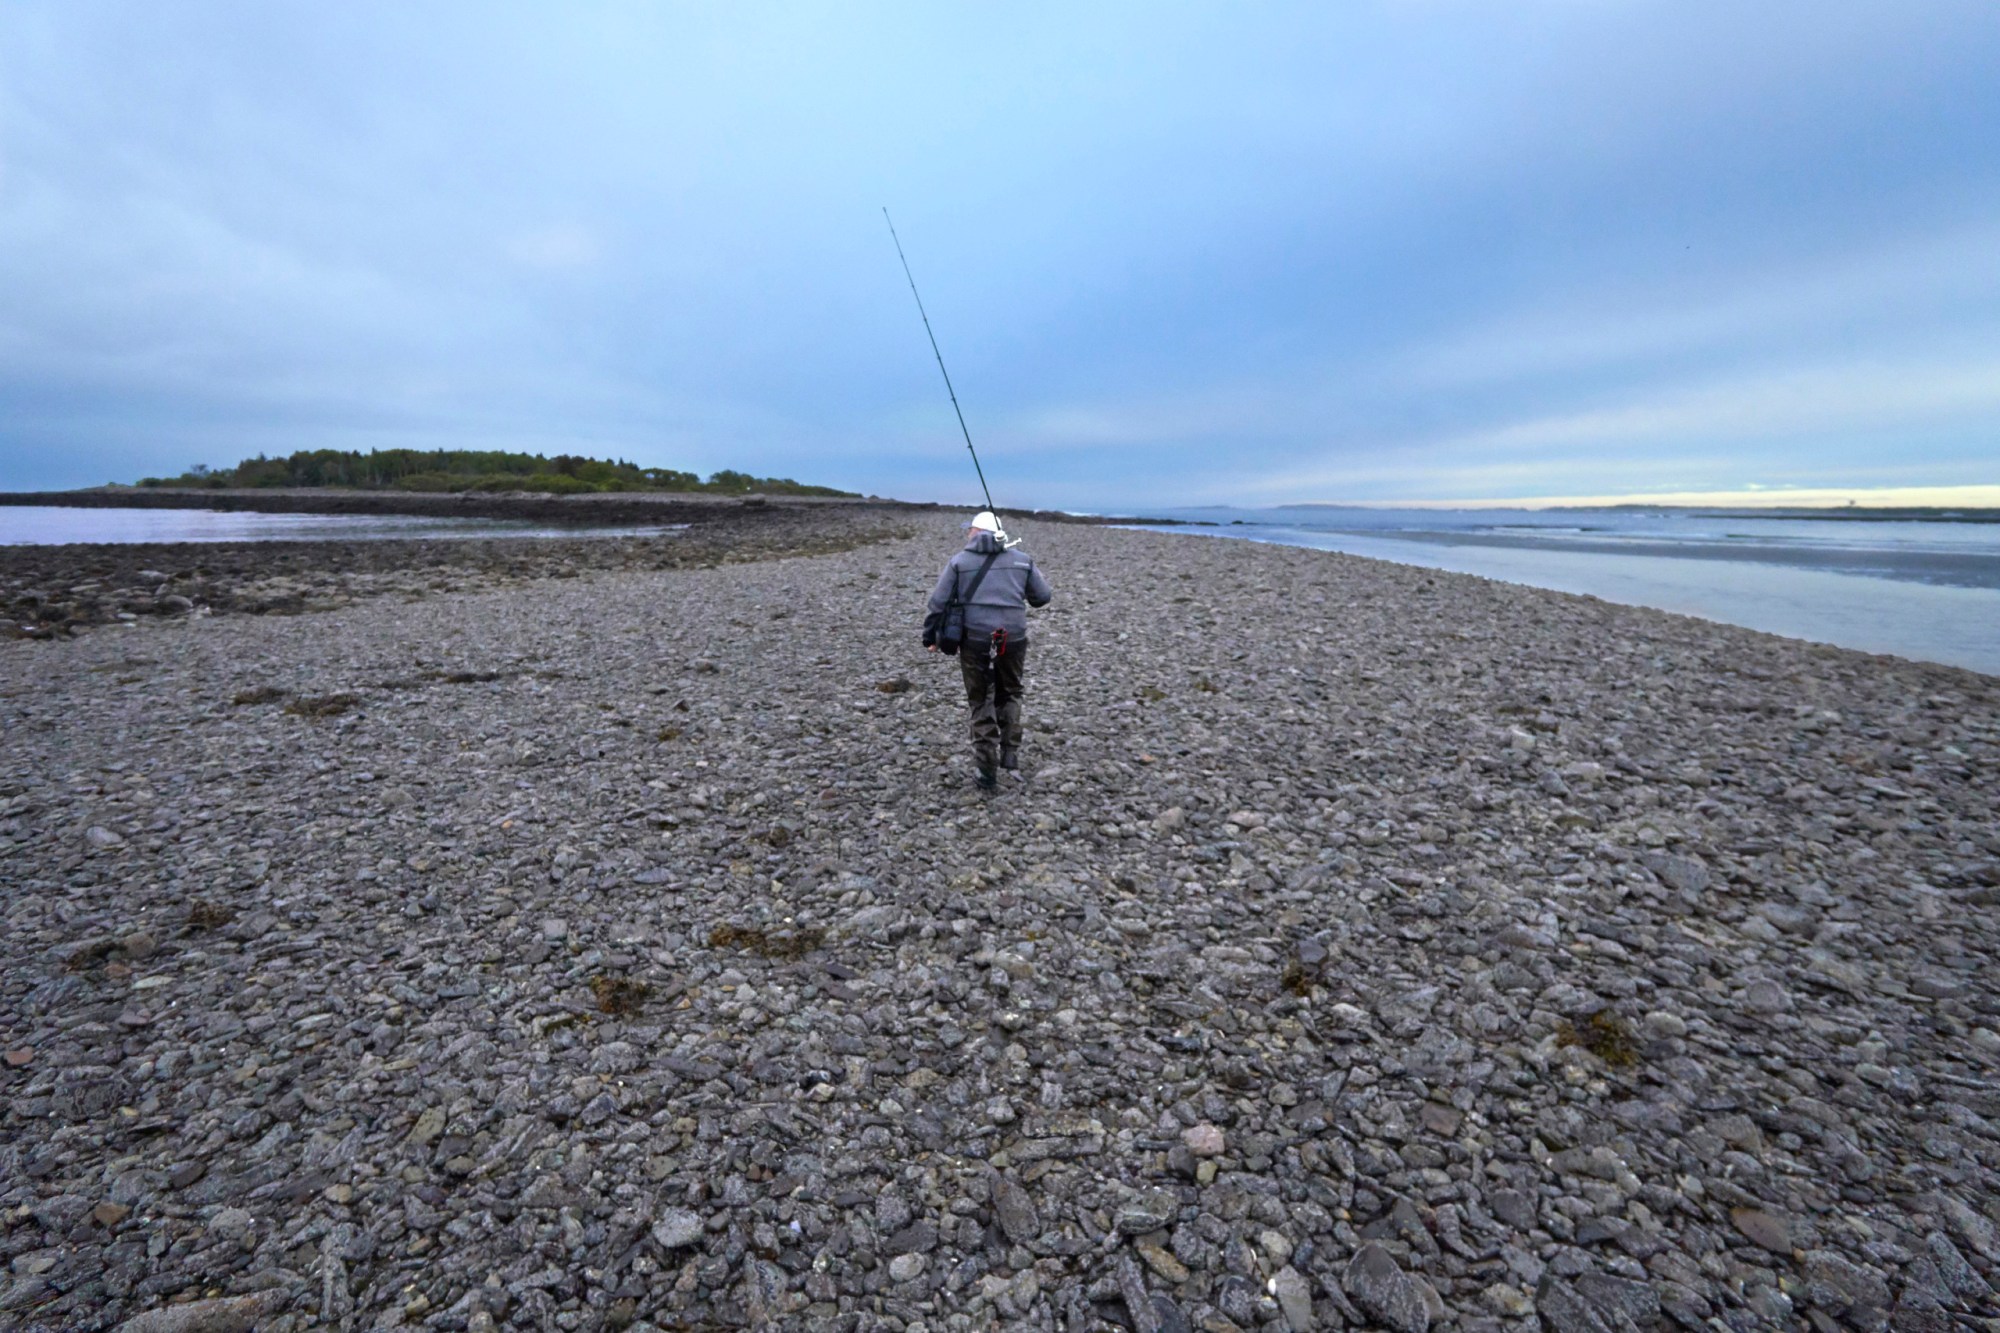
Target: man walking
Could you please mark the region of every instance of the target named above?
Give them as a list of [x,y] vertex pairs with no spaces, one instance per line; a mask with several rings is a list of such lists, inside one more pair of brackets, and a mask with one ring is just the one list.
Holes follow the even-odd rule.
[[1008,540],[993,512],[981,511],[967,525],[966,545],[948,561],[929,599],[928,611],[941,614],[954,599],[964,603],[965,632],[959,655],[971,716],[971,731],[980,788],[990,791],[997,785],[997,768],[1016,769],[1021,738],[1020,709],[1028,641],[1026,606],[1046,606],[1053,591],[1031,558]]

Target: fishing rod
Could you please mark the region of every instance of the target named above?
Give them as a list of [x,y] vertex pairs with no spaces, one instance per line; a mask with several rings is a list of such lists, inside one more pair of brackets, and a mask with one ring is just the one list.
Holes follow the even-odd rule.
[[950,397],[982,488],[988,512],[997,513],[959,404],[911,272],[886,206],[882,210],[900,260],[903,266]]

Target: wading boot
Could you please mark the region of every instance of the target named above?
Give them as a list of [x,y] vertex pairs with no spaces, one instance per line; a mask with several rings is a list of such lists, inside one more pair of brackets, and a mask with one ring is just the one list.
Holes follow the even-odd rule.
[[1011,772],[1018,770],[1018,748],[1013,746],[1003,746],[1000,751],[999,764],[1000,768]]
[[978,787],[983,791],[991,792],[997,789],[998,782],[996,768],[990,763],[982,763],[978,766],[976,781]]

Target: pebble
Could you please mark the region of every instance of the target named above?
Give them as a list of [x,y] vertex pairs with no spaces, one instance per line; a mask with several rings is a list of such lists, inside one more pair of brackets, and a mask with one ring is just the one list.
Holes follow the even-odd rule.
[[1509,1318],[1525,1318],[1535,1313],[1534,1301],[1528,1294],[1513,1286],[1503,1283],[1496,1283],[1481,1290],[1481,1299],[1485,1306],[1494,1313]]
[[1182,1139],[1189,1152],[1197,1158],[1210,1158],[1219,1156],[1226,1150],[1226,1141],[1222,1130],[1212,1124],[1202,1123],[1188,1127],[1182,1132]]
[[1430,1311],[1417,1286],[1380,1244],[1369,1242],[1358,1250],[1342,1275],[1342,1288],[1360,1309],[1396,1333],[1426,1333],[1430,1322]]
[[287,1294],[279,1289],[248,1295],[203,1299],[165,1306],[134,1315],[118,1325],[115,1333],[247,1333],[286,1303]]
[[1318,1323],[1312,1304],[1310,1284],[1305,1277],[1289,1266],[1283,1266],[1274,1273],[1269,1282],[1270,1292],[1293,1333],[1307,1333],[1316,1328]]
[[1790,1255],[1792,1247],[1790,1227],[1786,1220],[1762,1209],[1738,1206],[1730,1211],[1731,1222],[1739,1232],[1757,1246],[1780,1255]]
[[1116,1214],[1116,1228],[1125,1235],[1136,1236],[1163,1229],[1173,1220],[1178,1208],[1177,1200],[1171,1191],[1162,1189],[1144,1191],[1125,1200],[1119,1207]]
[[1170,1283],[1178,1284],[1187,1280],[1189,1276],[1189,1269],[1167,1250],[1155,1244],[1140,1240],[1134,1243],[1134,1250],[1151,1270]]
[[1791,999],[1785,989],[1776,982],[1761,978],[1746,987],[1743,1000],[1744,1006],[1752,1014],[1773,1015],[1785,1012],[1791,1008]]
[[996,1219],[999,1227],[1008,1240],[1016,1244],[1024,1244],[1035,1239],[1041,1233],[1041,1221],[1032,1198],[1024,1188],[1011,1178],[1000,1176],[993,1181],[992,1190]]
[[1659,1039],[1672,1039],[1684,1037],[1688,1030],[1685,1020],[1671,1012],[1656,1010],[1645,1014],[1643,1021],[1643,1027],[1647,1036]]
[[686,1209],[668,1209],[654,1221],[651,1231],[654,1240],[665,1250],[678,1250],[697,1243],[705,1234],[705,1221],[700,1215]]

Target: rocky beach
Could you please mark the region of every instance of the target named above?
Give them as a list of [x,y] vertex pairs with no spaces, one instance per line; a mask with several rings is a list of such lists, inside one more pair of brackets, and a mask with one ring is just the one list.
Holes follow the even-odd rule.
[[1601,1333],[1637,1329],[2000,1330],[2000,680],[1534,589],[1304,549],[1043,522],[1019,525],[1057,595],[1033,620],[1023,775],[990,797],[972,785],[957,668],[917,649],[922,598],[957,538],[956,515],[836,504],[748,507],[666,538],[10,550],[0,591],[23,640],[0,644],[0,1094],[0,1327],[31,1329],[1234,1329]]

